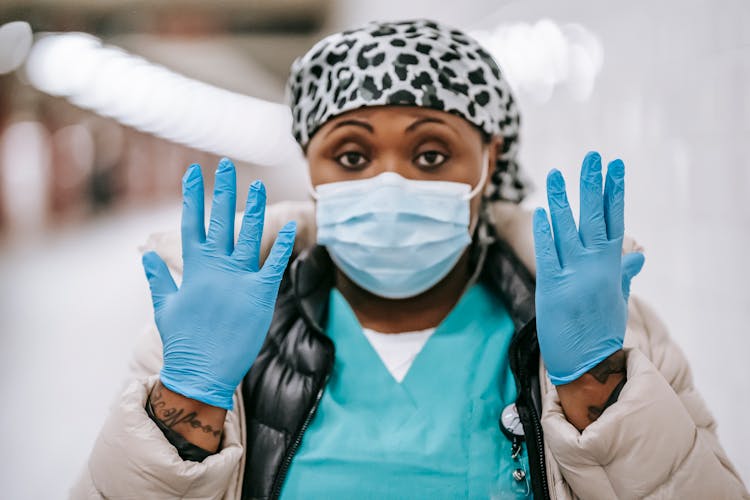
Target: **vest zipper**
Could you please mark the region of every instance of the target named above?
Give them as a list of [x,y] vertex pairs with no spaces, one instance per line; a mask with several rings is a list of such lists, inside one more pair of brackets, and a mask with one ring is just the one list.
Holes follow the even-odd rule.
[[317,409],[330,375],[329,369],[317,394],[314,404],[308,412],[302,425],[295,435],[291,445],[287,452],[274,480],[274,482],[269,499],[279,499],[283,483],[294,456],[301,442],[303,435],[311,422]]
[[[529,464],[531,470],[532,490],[540,489],[533,487],[534,483],[540,483],[543,500],[550,500],[550,495],[546,471],[546,460],[542,435],[543,431],[538,413],[534,405],[530,377],[527,373],[529,368],[528,363],[524,363],[524,358],[520,353],[531,351],[531,356],[539,357],[538,349],[533,349],[525,340],[528,335],[535,334],[535,320],[532,319],[518,331],[517,336],[511,343],[510,349],[511,353],[511,368],[518,383],[519,397],[516,404],[523,408],[523,412],[527,414],[532,427],[528,429],[524,426],[525,431],[533,431],[533,440],[530,444],[534,445],[539,467],[532,469],[532,463]],[[528,360],[533,363],[533,357]],[[530,445],[528,453],[531,453]],[[527,447],[530,441],[527,440]]]
[[551,498],[549,493],[548,482],[546,472],[546,460],[542,438],[542,427],[536,412],[532,404],[531,413],[532,421],[535,431],[535,438],[540,467],[539,470],[542,488],[545,500],[549,500]]

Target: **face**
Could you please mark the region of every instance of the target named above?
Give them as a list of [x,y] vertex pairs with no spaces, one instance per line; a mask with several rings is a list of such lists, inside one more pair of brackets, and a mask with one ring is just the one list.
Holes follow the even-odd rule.
[[[494,165],[497,152],[502,144],[502,137],[496,135],[486,144],[478,128],[461,117],[442,111],[410,106],[379,106],[363,108],[344,113],[330,120],[315,132],[305,151],[313,185],[350,180],[369,178],[385,172],[395,172],[408,179],[452,181],[469,184],[474,188],[480,180],[483,168]],[[475,222],[481,201],[481,195],[471,199],[472,227]],[[482,165],[483,149],[489,147],[488,165]]]

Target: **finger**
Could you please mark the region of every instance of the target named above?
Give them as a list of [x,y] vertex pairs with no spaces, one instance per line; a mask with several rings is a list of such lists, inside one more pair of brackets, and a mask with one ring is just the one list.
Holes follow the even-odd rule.
[[630,294],[630,285],[633,278],[642,270],[645,260],[644,254],[639,252],[632,252],[623,255],[621,264],[622,272],[622,290],[624,299],[627,301]]
[[142,262],[151,292],[153,306],[155,311],[159,309],[163,304],[167,296],[177,291],[177,287],[165,263],[158,254],[152,251],[145,253],[142,257]]
[[286,224],[280,231],[272,248],[268,257],[264,263],[263,268],[263,272],[280,280],[285,270],[293,248],[296,231],[296,222],[292,221]]
[[257,180],[250,185],[245,210],[237,243],[233,255],[237,259],[242,262],[252,271],[257,271],[259,266],[259,258],[264,221],[266,202],[266,193],[264,185],[261,181]]
[[232,254],[234,239],[234,215],[236,208],[236,172],[233,164],[228,158],[222,158],[216,171],[215,182],[210,221],[206,241],[222,254],[228,255]]
[[200,165],[196,164],[192,164],[188,169],[183,177],[183,202],[181,228],[181,232],[183,256],[188,256],[193,249],[205,241],[204,216],[204,188]]
[[543,278],[561,270],[558,256],[554,243],[550,226],[546,212],[543,208],[538,208],[534,211],[533,220],[533,230],[535,249],[537,273],[537,283]]
[[584,246],[593,246],[607,241],[607,235],[604,217],[602,189],[602,180],[601,157],[597,152],[589,152],[583,160],[580,181],[580,204],[579,223],[580,237]]
[[561,265],[565,266],[582,247],[567,197],[564,180],[562,174],[556,169],[552,169],[547,177],[547,194],[550,213],[554,235],[554,240]]
[[624,164],[619,158],[609,163],[607,170],[604,198],[604,213],[607,229],[607,236],[610,241],[624,237]]

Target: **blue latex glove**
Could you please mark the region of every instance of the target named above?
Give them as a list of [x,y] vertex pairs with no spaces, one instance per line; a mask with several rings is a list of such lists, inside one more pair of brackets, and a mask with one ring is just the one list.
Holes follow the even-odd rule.
[[579,226],[577,230],[567,198],[563,176],[558,170],[552,170],[547,177],[547,193],[554,238],[544,208],[536,209],[533,222],[537,271],[536,292],[537,331],[542,356],[551,380],[556,385],[572,382],[622,347],[627,319],[627,303],[631,279],[640,272],[644,262],[643,253],[621,254],[624,231],[624,164],[618,159],[609,163],[603,194],[601,158],[597,152],[589,152],[583,162],[580,183],[581,200]]
[[234,225],[236,201],[236,175],[234,165],[227,159],[222,159],[216,172],[215,187],[208,234],[204,231],[204,189],[200,166],[191,164],[183,179],[182,248],[184,268],[182,285],[178,289],[164,261],[153,251],[143,255],[143,265],[151,288],[156,324],[163,343],[163,367],[160,373],[162,383],[170,390],[213,406],[231,410],[233,393],[257,356],[269,329],[280,283],[293,247],[296,227],[294,222],[287,223],[281,230],[263,267],[259,271],[259,255],[266,200],[265,188],[260,181],[255,181],[250,187],[240,233],[235,246],[234,241]]

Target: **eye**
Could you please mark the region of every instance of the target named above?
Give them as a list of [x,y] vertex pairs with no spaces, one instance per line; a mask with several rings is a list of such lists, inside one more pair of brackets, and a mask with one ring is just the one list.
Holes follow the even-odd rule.
[[426,168],[433,168],[442,165],[448,158],[448,156],[438,151],[432,150],[418,154],[416,158],[416,162],[419,167]]
[[341,154],[336,157],[337,162],[341,165],[346,168],[353,169],[361,168],[365,166],[367,162],[367,158],[362,154],[358,152],[354,151],[350,151]]

